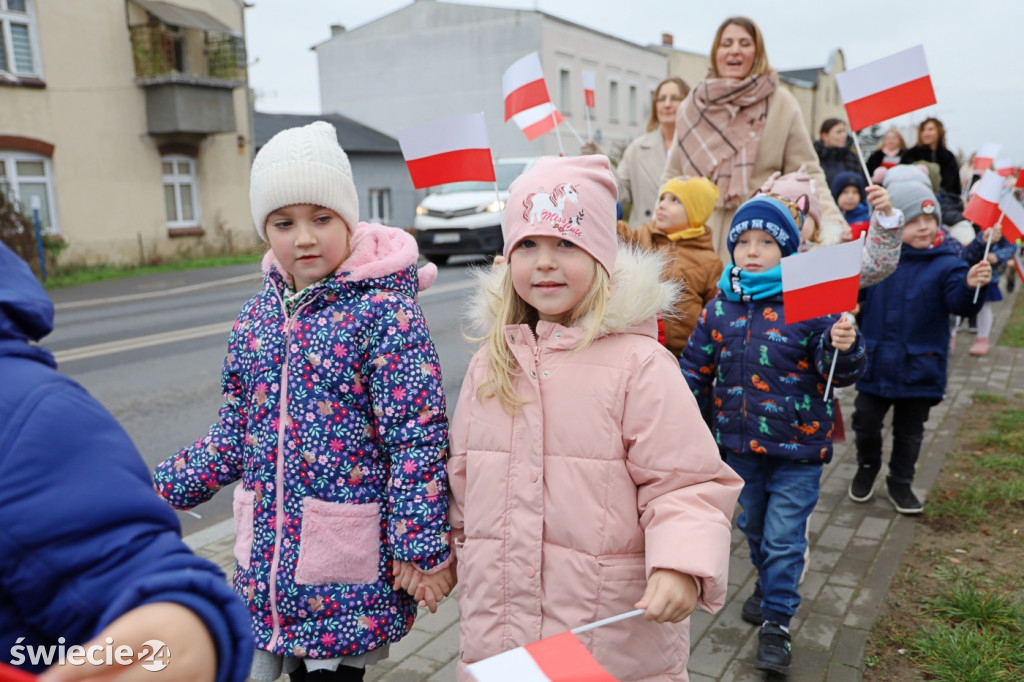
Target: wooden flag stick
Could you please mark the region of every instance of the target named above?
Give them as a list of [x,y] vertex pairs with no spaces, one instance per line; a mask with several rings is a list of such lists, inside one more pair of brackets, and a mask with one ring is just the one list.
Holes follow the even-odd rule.
[[859,130],[852,135],[857,152],[858,159],[860,162],[866,178],[867,186],[873,185],[871,175],[868,171],[861,147],[860,147],[858,135]]
[[[1001,224],[1004,213],[1001,212],[997,220],[989,230],[986,246],[982,260],[986,260],[990,250],[994,228],[994,224]],[[976,288],[972,302],[976,303],[979,296],[981,283],[975,286]]]

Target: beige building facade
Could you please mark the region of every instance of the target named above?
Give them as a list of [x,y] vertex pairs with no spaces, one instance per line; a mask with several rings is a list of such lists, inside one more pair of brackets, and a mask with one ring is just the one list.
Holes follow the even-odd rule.
[[252,153],[252,131],[245,62],[243,0],[79,0],[59,2],[44,0],[0,0],[0,188],[29,209],[37,205],[44,229],[63,238],[67,246],[62,258],[75,263],[141,263],[182,252],[197,253],[240,248],[255,243],[248,202],[248,174]]

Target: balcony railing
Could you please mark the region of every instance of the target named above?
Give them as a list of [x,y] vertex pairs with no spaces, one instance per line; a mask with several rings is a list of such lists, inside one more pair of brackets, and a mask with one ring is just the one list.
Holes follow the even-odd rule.
[[[187,32],[171,30],[161,25],[151,24],[131,27],[131,38],[136,76],[141,85],[146,85],[179,82],[233,88],[244,84],[246,76],[246,56],[243,38],[236,36],[191,30]],[[189,46],[187,41],[188,35],[204,35],[203,57],[200,64],[185,64]]]

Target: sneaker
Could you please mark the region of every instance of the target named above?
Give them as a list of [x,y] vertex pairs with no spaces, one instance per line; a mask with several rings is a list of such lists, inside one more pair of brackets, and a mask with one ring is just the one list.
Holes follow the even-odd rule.
[[848,492],[849,498],[855,502],[861,503],[868,502],[873,496],[875,479],[877,475],[877,469],[870,465],[860,465],[855,475],[850,484]]
[[755,625],[763,625],[763,620],[761,610],[761,603],[763,596],[760,583],[756,582],[753,594],[744,602],[741,615],[742,620]]
[[888,496],[896,511],[902,514],[909,515],[920,514],[923,510],[923,505],[913,492],[909,484],[901,483],[895,483],[891,481],[887,482]]
[[987,355],[990,349],[989,338],[978,336],[969,351],[970,355],[979,357]]
[[790,634],[775,622],[765,622],[762,626],[760,631],[755,668],[759,670],[770,671],[783,675],[789,675],[791,664],[791,639]]

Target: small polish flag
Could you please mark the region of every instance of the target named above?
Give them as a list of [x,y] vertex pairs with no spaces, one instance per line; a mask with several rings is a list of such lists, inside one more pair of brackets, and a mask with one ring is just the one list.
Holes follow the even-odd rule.
[[439,120],[405,129],[396,133],[415,188],[419,189],[445,183],[468,180],[495,181],[495,173],[488,140],[484,114],[482,112]]
[[549,102],[540,105],[519,113],[512,118],[526,136],[531,141],[552,130],[556,124],[564,122],[564,116]]
[[853,241],[786,257],[781,260],[783,292],[784,316],[786,325],[825,315],[853,310],[857,304],[862,256],[864,245],[863,238]]
[[550,101],[538,52],[533,52],[516,61],[504,72],[502,80],[506,122],[515,115],[519,113]]
[[980,174],[990,166],[998,155],[1001,149],[1001,145],[996,143],[985,143],[980,146],[975,155],[973,166],[973,171]]
[[1014,169],[1012,160],[1005,158],[997,158],[993,160],[992,169],[1000,176],[1006,178],[1014,174]]
[[595,101],[595,84],[596,86],[595,72],[587,70],[583,70],[581,73],[582,77],[582,82],[584,90],[585,100],[586,107],[593,108],[596,106]]
[[615,678],[596,661],[572,632],[565,632],[515,649],[510,650],[467,666],[468,670],[478,682],[615,682]]
[[984,173],[972,189],[972,195],[963,213],[964,218],[984,229],[992,227],[998,219],[1000,213],[999,204],[1004,183],[1004,179],[991,169]]
[[1002,213],[1003,217],[1001,222],[1003,235],[1009,243],[1014,244],[1020,239],[1024,239],[1024,206],[1010,193],[1004,195],[999,203],[999,209]]
[[836,75],[836,81],[845,105],[851,129],[858,131],[892,118],[936,103],[923,47],[919,45]]
[[1018,169],[1018,173],[1016,179],[1014,187],[1017,188],[1024,188],[1024,166],[1023,168]]

